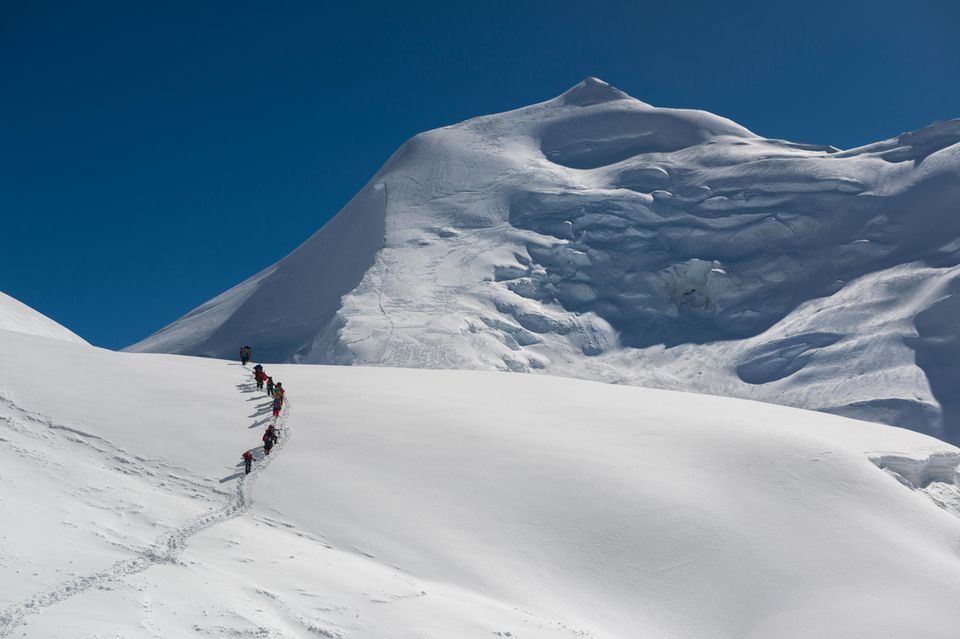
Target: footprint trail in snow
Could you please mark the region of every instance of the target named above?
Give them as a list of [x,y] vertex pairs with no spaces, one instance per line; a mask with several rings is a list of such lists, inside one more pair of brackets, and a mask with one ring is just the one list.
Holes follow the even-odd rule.
[[[0,612],[0,638],[7,637],[30,616],[69,598],[93,588],[106,590],[117,586],[127,577],[143,572],[153,566],[163,564],[175,564],[191,538],[209,528],[234,518],[247,511],[251,506],[250,490],[258,474],[276,457],[276,451],[284,445],[289,438],[291,432],[287,426],[290,412],[290,401],[285,399],[283,410],[277,422],[278,429],[282,429],[284,436],[274,448],[274,454],[261,458],[251,473],[238,479],[233,497],[230,501],[222,506],[195,517],[181,526],[169,530],[159,537],[137,557],[119,561],[102,571],[69,579],[46,591],[36,594],[25,600],[10,606]],[[40,420],[53,428],[50,422],[23,412],[35,421]]]

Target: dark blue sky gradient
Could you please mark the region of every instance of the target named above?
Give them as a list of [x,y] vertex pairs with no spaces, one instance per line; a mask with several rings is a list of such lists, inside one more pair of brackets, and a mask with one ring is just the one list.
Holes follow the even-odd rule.
[[54,2],[0,1],[0,289],[49,315],[97,345],[116,348],[130,344],[287,254],[335,214],[405,139],[420,131],[548,99],[593,74],[654,105],[702,108],[731,118],[763,136],[851,147],[960,115],[960,3],[954,0],[790,2],[423,2],[326,6],[324,2]]

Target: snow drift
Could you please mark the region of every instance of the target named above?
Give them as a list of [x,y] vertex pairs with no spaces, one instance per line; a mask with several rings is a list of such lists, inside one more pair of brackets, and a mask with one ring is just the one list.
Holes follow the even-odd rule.
[[479,372],[267,365],[290,393],[281,447],[246,480],[239,473],[240,454],[257,443],[267,415],[264,398],[238,363],[178,356],[118,353],[0,330],[0,349],[18,374],[1,378],[0,406],[0,637],[324,637],[347,638],[457,637],[738,639],[905,636],[928,639],[953,636],[960,625],[960,488],[956,483],[960,449],[914,432],[769,404],[548,377]]
[[264,361],[526,371],[753,398],[887,422],[960,442],[957,312],[960,253],[960,121],[944,122],[850,151],[763,138],[724,118],[700,111],[651,107],[592,77],[558,97],[540,104],[424,133],[406,142],[337,217],[285,259],[129,349],[223,357],[249,342]]

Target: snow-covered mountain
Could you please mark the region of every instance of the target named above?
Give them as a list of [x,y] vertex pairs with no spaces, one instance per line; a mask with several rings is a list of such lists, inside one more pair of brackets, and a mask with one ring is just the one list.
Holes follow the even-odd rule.
[[0,377],[0,638],[280,637],[353,639],[474,638],[852,639],[954,637],[960,624],[960,487],[956,481],[960,450],[919,433],[770,404],[549,377],[482,372],[267,365],[289,394],[281,445],[245,479],[239,466],[241,452],[258,444],[270,406],[237,362],[177,356],[122,353],[0,330],[4,367],[17,373]]
[[960,332],[956,320],[960,305],[960,119],[848,151],[763,138],[726,119],[701,111],[651,107],[592,77],[548,102],[427,132],[409,140],[336,217],[290,255],[128,350],[231,357],[243,342],[263,361],[526,371],[764,400],[896,424],[960,442]]
[[10,331],[84,344],[87,342],[63,326],[41,313],[4,293],[0,291],[0,330]]

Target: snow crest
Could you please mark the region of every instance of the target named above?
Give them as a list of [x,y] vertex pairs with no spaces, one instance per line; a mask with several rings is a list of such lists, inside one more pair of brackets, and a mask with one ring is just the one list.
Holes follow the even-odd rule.
[[62,340],[77,343],[86,344],[86,341],[63,326],[10,296],[0,292],[0,330],[4,330]]

